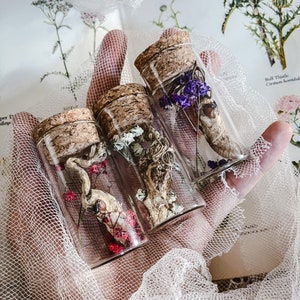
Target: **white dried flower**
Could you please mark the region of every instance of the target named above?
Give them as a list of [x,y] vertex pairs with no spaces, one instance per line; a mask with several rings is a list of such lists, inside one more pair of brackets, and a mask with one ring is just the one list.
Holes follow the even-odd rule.
[[141,189],[138,189],[137,194],[136,192],[136,197],[139,201],[143,201],[146,197],[146,193],[145,190]]
[[135,156],[139,156],[141,155],[143,151],[143,147],[138,143],[135,143],[132,148],[133,151]]
[[174,204],[172,208],[172,212],[176,215],[182,213],[184,209],[184,207],[180,205]]
[[168,195],[168,203],[170,204],[176,201],[177,197],[174,191],[170,191]]

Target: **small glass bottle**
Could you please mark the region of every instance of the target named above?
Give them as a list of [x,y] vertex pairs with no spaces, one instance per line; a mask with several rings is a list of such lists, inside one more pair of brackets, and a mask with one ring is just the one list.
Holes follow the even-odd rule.
[[60,207],[66,221],[67,226],[77,250],[84,260],[93,268],[102,264],[142,245],[147,242],[147,238],[136,214],[136,209],[130,201],[131,196],[127,194],[120,176],[113,160],[107,153],[106,144],[99,135],[92,111],[86,108],[75,108],[52,116],[38,124],[33,133],[41,157],[54,190]]
[[179,156],[176,148],[172,145],[160,124],[160,120],[154,116],[150,108],[149,99],[144,86],[133,83],[114,87],[101,97],[93,108],[97,120],[114,152],[116,158],[122,174],[127,174],[127,184],[137,191],[134,199],[146,228],[150,231],[156,230],[182,214],[204,206],[204,201],[198,191],[193,184],[192,174]]
[[248,156],[248,150],[242,144],[237,129],[231,119],[227,109],[225,100],[228,95],[224,88],[217,85],[211,86],[204,71],[204,67],[199,55],[195,55],[188,31],[177,31],[169,37],[163,37],[139,54],[134,63],[150,91],[153,108],[163,121],[164,125],[170,133],[172,140],[176,145],[186,162],[191,168],[200,185],[210,176],[219,172],[244,159]]

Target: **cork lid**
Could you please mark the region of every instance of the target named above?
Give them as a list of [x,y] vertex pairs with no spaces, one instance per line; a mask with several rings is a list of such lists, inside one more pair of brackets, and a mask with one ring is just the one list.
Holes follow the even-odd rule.
[[[116,100],[127,96],[135,96],[139,95],[143,96],[143,94],[146,98],[147,94],[146,89],[143,85],[134,83],[130,83],[128,84],[120,85],[113,88],[109,90],[103,95],[101,96],[95,104],[93,108],[93,110],[96,117],[102,110],[104,108],[111,103]],[[145,105],[148,105],[148,99],[145,103]]]
[[163,85],[165,91],[167,86],[164,86],[166,82],[175,78],[180,74],[192,68],[195,63],[196,59],[195,53],[192,47],[190,37],[188,31],[177,31],[170,36],[165,38],[163,37],[149,47],[137,57],[134,63],[152,94],[155,94]]
[[92,110],[91,110],[87,108],[75,108],[70,110],[58,113],[44,120],[37,125],[34,129],[33,133],[33,137],[36,143],[38,143],[47,133],[49,131],[58,126],[65,124],[69,124],[74,122],[81,121],[93,122],[95,121]]
[[145,67],[145,65],[148,65],[150,60],[164,50],[168,49],[168,48],[184,44],[190,44],[191,42],[190,36],[188,32],[182,30],[178,30],[168,37],[163,37],[147,48],[137,57],[134,63],[139,72],[142,72]]
[[108,139],[121,132],[125,132],[136,126],[141,126],[152,123],[153,117],[149,102],[148,95],[144,86],[140,84],[130,83],[129,84],[121,85],[115,87],[111,89],[105,94],[100,97],[97,103],[93,107],[95,115],[100,127],[106,132]]

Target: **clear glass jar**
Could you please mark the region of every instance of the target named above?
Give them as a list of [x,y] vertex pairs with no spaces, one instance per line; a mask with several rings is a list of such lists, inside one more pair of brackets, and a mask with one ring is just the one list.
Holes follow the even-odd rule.
[[123,187],[123,183],[112,157],[108,156],[106,144],[100,137],[97,129],[92,111],[86,108],[76,108],[55,115],[41,122],[35,129],[33,135],[43,162],[50,179],[53,188],[56,193],[57,200],[63,214],[77,250],[82,257],[92,268],[98,266],[142,245],[148,241],[137,215],[135,207],[130,200],[132,196],[127,194],[127,190]]
[[138,208],[145,228],[150,231],[156,230],[182,214],[204,206],[204,201],[193,183],[192,174],[182,160],[176,149],[170,142],[160,123],[159,119],[153,116],[149,103],[149,98],[143,85],[133,83],[114,87],[101,97],[94,107],[94,112],[97,120],[114,152],[116,158],[122,174],[126,174],[127,182],[136,192],[134,200]]
[[216,85],[212,88],[208,79],[206,79],[205,68],[198,55],[194,52],[188,31],[178,31],[169,37],[163,37],[139,54],[134,63],[150,91],[153,108],[159,116],[183,158],[193,171],[200,185],[210,176],[219,172],[244,159],[248,156],[248,150],[242,143],[237,129],[231,119],[226,106],[223,85],[222,89]]

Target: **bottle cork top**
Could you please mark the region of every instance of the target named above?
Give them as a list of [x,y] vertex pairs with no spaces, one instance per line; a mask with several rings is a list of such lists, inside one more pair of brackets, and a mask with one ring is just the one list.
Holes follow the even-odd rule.
[[44,120],[37,125],[34,129],[33,133],[33,137],[36,143],[37,143],[51,130],[58,126],[75,122],[82,121],[91,122],[95,122],[95,121],[92,110],[91,110],[87,108],[75,108],[70,110],[61,112],[54,115]]
[[136,126],[143,126],[152,123],[153,117],[149,102],[148,95],[144,86],[140,84],[130,83],[129,84],[121,85],[115,87],[109,90],[106,94],[102,95],[94,106],[94,113],[98,122],[100,127],[106,132],[108,139],[110,139],[115,135],[121,132],[125,132]]
[[156,42],[144,50],[136,59],[134,63],[136,67],[145,81],[149,89],[152,93],[156,92],[157,88],[162,87],[166,81],[176,77],[180,73],[189,70],[194,64],[196,60],[196,57],[191,44],[191,40],[188,32],[179,30],[166,37],[162,37]]
[[167,37],[162,37],[157,41],[144,50],[136,59],[134,63],[137,69],[141,72],[142,72],[146,65],[148,65],[154,56],[171,47],[177,46],[183,44],[190,44],[191,42],[190,36],[188,32],[182,30],[178,30],[171,35]]

